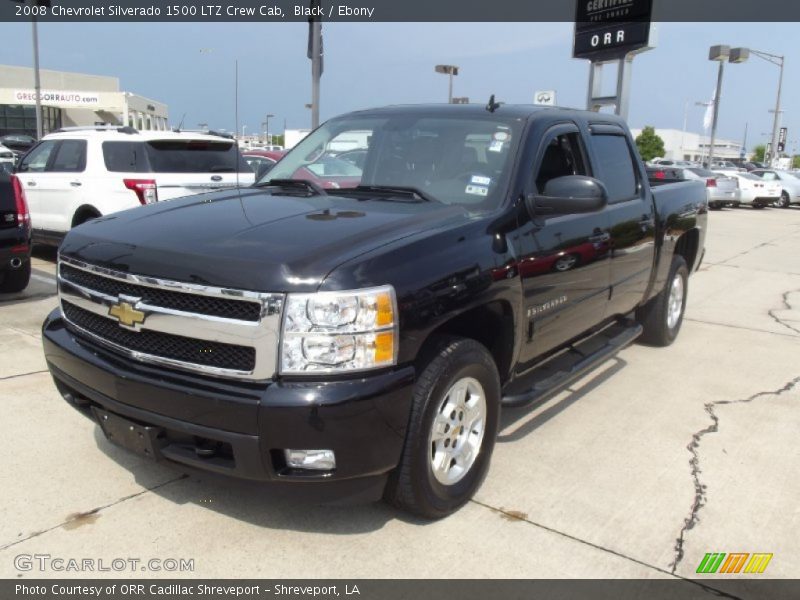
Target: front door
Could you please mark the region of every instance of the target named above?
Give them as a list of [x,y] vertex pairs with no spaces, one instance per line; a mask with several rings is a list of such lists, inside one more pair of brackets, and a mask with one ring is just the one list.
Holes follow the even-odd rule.
[[[520,355],[520,372],[528,369],[541,355],[574,338],[601,321],[606,309],[609,286],[609,267],[608,263],[609,239],[607,216],[604,211],[581,214],[525,217],[517,236],[518,268],[523,288],[527,336]],[[547,130],[544,135],[534,130],[531,136],[542,140],[531,168],[527,193],[542,193],[548,180],[567,175],[592,175],[587,153],[577,126],[573,123],[562,123]]]

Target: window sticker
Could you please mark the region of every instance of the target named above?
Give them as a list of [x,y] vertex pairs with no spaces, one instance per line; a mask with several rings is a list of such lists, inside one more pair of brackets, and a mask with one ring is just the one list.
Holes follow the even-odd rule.
[[488,187],[477,185],[467,185],[466,190],[465,188],[465,193],[475,195],[484,196],[488,196]]
[[491,178],[479,175],[473,175],[471,178],[471,183],[480,185],[485,186],[489,186],[491,183]]

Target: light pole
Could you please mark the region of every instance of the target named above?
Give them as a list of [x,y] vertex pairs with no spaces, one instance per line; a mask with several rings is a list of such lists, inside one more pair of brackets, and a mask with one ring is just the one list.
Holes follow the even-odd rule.
[[745,48],[736,48],[732,49],[726,45],[719,45],[710,47],[709,54],[709,60],[720,62],[719,65],[714,103],[711,137],[710,141],[708,163],[708,168],[711,169],[713,165],[714,148],[718,119],[718,115],[724,66],[724,62],[741,63],[748,59],[748,50]]
[[765,163],[768,165],[775,160],[778,154],[777,150],[781,108],[780,107],[782,84],[784,65],[784,56],[769,53],[753,49],[742,48],[741,50],[745,52],[745,60],[749,54],[751,54],[779,67],[780,69],[776,99],[774,114],[769,157],[765,156]]
[[245,137],[245,131],[247,127],[247,125],[242,125],[241,130],[242,130],[242,134],[241,134],[243,141]]
[[459,71],[459,67],[454,65],[435,65],[435,72],[443,74],[447,74],[449,77],[448,102],[450,105],[453,101],[453,77],[458,75]]
[[271,145],[271,142],[269,134],[269,119],[274,117],[274,114],[266,114],[265,121],[261,124],[265,127],[264,139],[266,144]]
[[[32,24],[32,35],[34,71],[35,105],[36,118],[37,140],[43,136],[43,127],[41,105],[41,91],[39,61],[38,29],[36,15],[33,13],[31,18]],[[42,7],[49,8],[51,5],[51,0],[32,0],[31,5],[34,7]],[[26,0],[12,0],[20,4],[25,4]]]

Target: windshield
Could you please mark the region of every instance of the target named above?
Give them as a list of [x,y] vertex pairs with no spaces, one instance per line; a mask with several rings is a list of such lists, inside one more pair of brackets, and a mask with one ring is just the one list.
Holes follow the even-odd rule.
[[259,183],[280,179],[308,180],[326,189],[338,189],[345,195],[347,189],[362,186],[413,188],[428,197],[447,204],[461,204],[477,210],[495,209],[501,203],[512,164],[511,157],[520,137],[522,121],[488,113],[484,116],[422,116],[403,114],[383,116],[349,116],[327,122],[292,149]]

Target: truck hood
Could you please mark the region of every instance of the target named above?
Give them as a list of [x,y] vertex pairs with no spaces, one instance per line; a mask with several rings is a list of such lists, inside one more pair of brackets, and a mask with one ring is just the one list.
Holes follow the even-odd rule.
[[328,195],[308,197],[274,195],[262,190],[247,188],[239,190],[203,194],[128,210],[96,219],[74,229],[66,236],[59,251],[62,255],[123,272],[207,285],[257,291],[288,292],[314,292],[329,273],[338,266],[376,248],[413,234],[466,222],[469,217],[464,208],[431,202],[413,203],[374,198],[367,200]]

